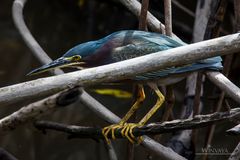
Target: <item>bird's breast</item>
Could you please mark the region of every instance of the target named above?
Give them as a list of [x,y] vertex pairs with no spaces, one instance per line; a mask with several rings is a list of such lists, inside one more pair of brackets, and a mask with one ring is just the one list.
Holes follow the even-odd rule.
[[174,84],[179,82],[183,80],[189,75],[194,72],[187,72],[189,73],[174,74],[162,77],[158,77],[150,79],[140,80],[139,79],[139,83],[143,83],[144,84],[148,82],[154,82],[158,84],[158,86],[165,86]]

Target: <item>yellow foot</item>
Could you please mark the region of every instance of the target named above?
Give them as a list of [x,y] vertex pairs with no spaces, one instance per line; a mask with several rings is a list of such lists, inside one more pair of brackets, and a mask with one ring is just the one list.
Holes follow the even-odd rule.
[[116,129],[120,129],[124,127],[124,123],[119,123],[121,124],[115,124],[105,127],[102,129],[102,133],[105,139],[108,144],[110,143],[110,141],[108,137],[109,132],[111,131],[111,135],[112,139],[116,139],[115,134],[114,134]]
[[122,136],[127,138],[130,142],[134,144],[137,140],[138,145],[139,144],[143,141],[143,140],[142,136],[141,136],[137,138],[133,135],[133,129],[137,127],[141,127],[142,126],[141,124],[133,123],[128,123],[124,124],[124,125],[121,131]]
[[105,127],[102,129],[102,133],[105,139],[108,144],[110,143],[110,141],[108,137],[108,135],[111,131],[111,135],[112,139],[116,139],[115,134],[115,130],[117,129],[121,129],[121,133],[122,137],[126,137],[130,142],[134,144],[136,141],[139,145],[141,143],[143,139],[142,140],[142,136],[141,136],[137,138],[133,135],[133,129],[137,127],[141,127],[142,126],[141,124],[131,123],[121,123],[119,124],[115,124]]

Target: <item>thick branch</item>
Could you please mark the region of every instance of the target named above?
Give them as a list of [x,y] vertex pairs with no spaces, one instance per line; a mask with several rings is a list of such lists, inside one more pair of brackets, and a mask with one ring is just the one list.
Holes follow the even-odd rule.
[[[140,74],[147,72],[165,68],[175,66],[191,63],[198,60],[216,56],[228,54],[233,53],[240,51],[240,37],[238,33],[232,35],[201,42],[163,51],[140,57],[116,63],[98,67],[94,68],[87,69],[80,71],[73,72],[62,75],[39,79],[2,88],[0,90],[0,105],[2,106],[10,103],[19,101],[24,99],[51,94],[70,87],[76,85],[91,85],[103,82],[125,79],[135,75]],[[239,92],[237,97],[239,100]]]
[[30,121],[34,119],[36,119],[40,116],[46,113],[48,113],[55,110],[56,108],[63,107],[72,103],[78,100],[78,95],[79,97],[80,91],[77,89],[79,88],[75,88],[70,90],[64,91],[61,92],[44,99],[26,106],[8,116],[7,116],[0,120],[0,134],[2,134],[7,131],[13,130],[14,129],[20,125]]
[[[153,135],[165,133],[173,132],[181,130],[197,128],[203,127],[226,120],[233,119],[239,116],[240,114],[240,108],[235,108],[231,110],[229,111],[231,112],[216,112],[212,114],[204,115],[198,115],[193,118],[191,118],[183,120],[179,119],[179,120],[168,121],[161,123],[152,123],[144,126],[140,128],[135,128],[132,133],[136,136],[149,135]],[[48,129],[60,131],[65,132],[74,136],[74,137],[85,138],[104,138],[101,132],[101,128],[90,127],[86,127],[70,125],[61,124],[53,122],[38,121],[35,125],[38,129],[44,129],[42,130]],[[120,130],[115,130],[116,137],[121,138],[122,138],[122,136],[120,132],[122,130],[118,129]]]

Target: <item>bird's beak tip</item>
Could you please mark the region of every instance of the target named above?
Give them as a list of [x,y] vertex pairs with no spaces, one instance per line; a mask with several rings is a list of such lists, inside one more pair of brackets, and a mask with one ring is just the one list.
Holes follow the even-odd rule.
[[60,58],[48,64],[42,66],[38,68],[33,70],[26,75],[29,76],[35,75],[39,73],[45,72],[49,70],[57,68],[65,65],[69,63],[69,62],[71,62],[66,59]]
[[32,76],[33,75],[32,71],[28,73],[27,72],[26,76]]
[[44,70],[39,69],[41,68],[36,68],[38,69],[35,69],[26,74],[26,76],[32,76],[37,74],[41,72],[44,72]]
[[36,74],[48,71],[48,70],[56,68],[56,64],[54,61],[50,63],[42,66],[31,71],[26,75],[29,76],[36,75]]

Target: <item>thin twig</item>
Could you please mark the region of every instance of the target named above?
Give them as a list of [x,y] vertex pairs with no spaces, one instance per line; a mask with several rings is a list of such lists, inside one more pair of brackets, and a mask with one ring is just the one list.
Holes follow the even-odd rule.
[[235,20],[235,32],[238,32],[240,29],[240,4],[239,0],[234,0],[234,6]]
[[148,10],[149,2],[149,0],[142,0],[141,13],[140,12],[139,23],[139,30],[143,30],[146,31],[147,29],[147,18],[146,20]]
[[[179,130],[191,129],[196,128],[203,127],[226,120],[237,118],[240,114],[240,108],[235,108],[230,110],[230,112],[217,112],[212,114],[202,115],[198,115],[193,118],[186,119],[182,120],[182,119],[170,121],[159,123],[151,123],[147,125],[143,126],[139,128],[135,128],[133,131],[134,136],[153,135],[160,134],[178,131]],[[71,135],[71,137],[84,138],[104,138],[104,137],[101,132],[101,128],[76,126],[72,125],[61,124],[54,122],[39,121],[35,123],[35,125],[38,129],[43,130],[43,131],[49,129],[63,132],[67,133]],[[119,128],[115,130],[115,134],[117,138],[123,138]]]
[[10,153],[2,148],[0,148],[0,158],[3,160],[19,160],[15,157]]
[[184,6],[176,0],[172,0],[172,3],[179,8],[189,15],[193,18],[195,18],[195,13],[193,12],[189,9]]
[[202,101],[200,101],[202,90],[202,82],[203,76],[202,72],[198,72],[196,82],[195,94],[194,99],[194,109],[193,116],[200,114],[200,102]]
[[104,141],[106,147],[108,152],[109,158],[111,160],[118,160],[115,149],[114,148],[112,144],[113,143],[107,143]]
[[171,85],[169,86],[167,86],[166,91],[167,95],[166,93],[166,99],[167,107],[166,105],[165,110],[163,116],[162,121],[167,121],[169,118],[171,114],[173,106],[174,106],[175,100],[175,96],[173,90],[173,86]]
[[172,37],[172,13],[171,0],[164,0],[164,11],[165,27],[166,35]]
[[[150,26],[152,30],[156,32],[164,33],[165,31],[165,27],[161,22],[157,20],[157,18],[153,16],[150,12],[148,12],[147,17],[147,21],[149,28]],[[120,2],[134,14],[138,17],[140,15],[141,9],[141,4],[136,0],[119,0]]]
[[[235,135],[236,136],[240,135],[240,124],[237,125],[232,128],[227,130],[226,133],[230,135]],[[239,120],[238,121],[239,123]]]
[[[38,59],[42,64],[46,64],[51,62],[52,61],[51,59],[41,47],[38,43],[34,38],[27,27],[25,23],[22,14],[23,16],[23,9],[27,0],[15,0],[12,7],[12,12],[14,23],[26,44],[32,52]],[[55,70],[55,74],[62,74],[63,72],[61,70],[57,69]]]
[[[194,80],[196,80],[195,83],[196,83],[195,88],[195,94],[193,104],[193,117],[195,117],[195,116],[200,114],[201,110],[200,108],[201,106],[201,96],[203,92],[202,91],[203,80],[203,76],[202,72],[198,72],[197,74],[197,78]],[[192,130],[192,142],[195,147],[196,147],[197,138],[198,134],[198,130]]]
[[[172,37],[172,13],[171,0],[164,0],[164,13],[165,25],[165,29],[166,35]],[[163,117],[163,121],[168,120],[170,114],[174,105],[174,101],[175,95],[174,97],[173,87],[171,86],[167,86],[166,91],[167,91],[166,98],[167,105],[166,106],[166,112],[165,112]]]
[[240,143],[238,143],[238,144],[230,156],[228,160],[239,160],[240,158]]

